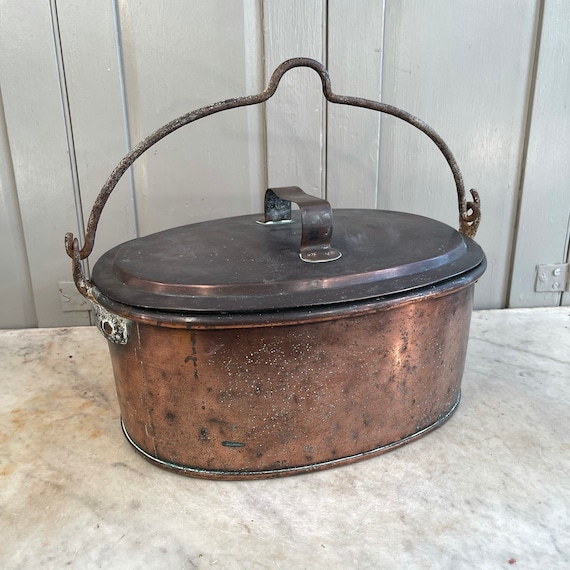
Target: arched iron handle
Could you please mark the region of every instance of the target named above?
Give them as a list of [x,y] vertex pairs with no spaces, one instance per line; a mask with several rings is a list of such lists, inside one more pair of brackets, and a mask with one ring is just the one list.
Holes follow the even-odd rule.
[[119,163],[112,172],[102,188],[93,206],[87,225],[84,247],[80,249],[78,239],[71,233],[67,233],[65,237],[66,252],[73,261],[73,274],[76,285],[80,292],[86,296],[90,296],[90,284],[83,274],[80,261],[87,258],[92,252],[98,223],[103,209],[111,193],[127,169],[147,150],[167,135],[184,126],[199,119],[230,109],[266,102],[275,92],[283,75],[291,69],[299,67],[308,67],[316,71],[321,79],[324,96],[331,103],[367,108],[397,117],[419,129],[433,141],[444,156],[452,172],[456,184],[459,212],[460,232],[469,237],[474,237],[480,221],[480,200],[476,189],[469,190],[474,200],[467,203],[463,179],[456,161],[450,149],[434,129],[415,116],[394,106],[361,98],[337,95],[332,92],[330,77],[325,67],[317,61],[309,58],[294,58],[284,62],[275,69],[265,90],[259,94],[226,100],[204,107],[181,116],[160,128],[136,145]]

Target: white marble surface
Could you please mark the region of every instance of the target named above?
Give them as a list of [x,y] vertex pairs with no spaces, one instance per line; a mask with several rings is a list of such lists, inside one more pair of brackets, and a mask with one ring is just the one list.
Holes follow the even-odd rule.
[[284,568],[290,569],[407,568],[547,569],[570,568],[570,308],[478,312],[474,314],[461,405],[452,420],[425,438],[382,456],[332,470],[272,480],[233,482],[205,481],[168,473],[148,464],[131,449],[121,433],[107,344],[94,328],[0,331],[1,394],[0,405],[0,568],[218,568],[237,569]]

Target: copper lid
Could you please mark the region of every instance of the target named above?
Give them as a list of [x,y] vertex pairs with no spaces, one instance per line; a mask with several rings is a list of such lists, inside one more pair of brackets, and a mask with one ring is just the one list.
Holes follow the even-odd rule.
[[[474,241],[443,223],[413,214],[379,210],[343,209],[334,211],[334,237],[330,208],[324,212],[317,206],[310,216],[302,204],[300,213],[294,212],[291,223],[257,224],[259,216],[249,215],[199,223],[171,229],[124,243],[103,255],[94,267],[92,283],[105,296],[124,305],[168,311],[234,313],[267,311],[341,303],[397,294],[416,289],[430,287],[467,272],[485,262],[485,255]],[[331,260],[327,262],[306,263],[314,253],[309,252],[303,261],[303,242],[312,238]],[[303,194],[314,203],[329,203]],[[265,221],[276,222],[271,217],[266,211]]]

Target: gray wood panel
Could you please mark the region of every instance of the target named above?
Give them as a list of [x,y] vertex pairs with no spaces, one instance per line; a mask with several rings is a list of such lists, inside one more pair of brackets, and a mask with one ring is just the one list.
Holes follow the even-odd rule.
[[[562,295],[558,292],[535,293],[536,265],[563,263],[567,257],[570,223],[570,3],[564,0],[546,0],[540,42],[525,169],[515,249],[509,307],[550,306],[560,304]],[[570,304],[570,294],[565,294],[563,304]]]
[[[342,0],[328,0],[328,64],[333,90],[337,94],[361,97],[377,101],[381,100],[384,23],[384,3],[373,0],[358,0],[354,2],[346,2]],[[359,208],[373,208],[377,207],[378,191],[380,130],[382,117],[377,112],[344,106],[329,104],[327,108],[327,197],[334,207]]]
[[[473,2],[387,0],[386,5],[382,96],[384,101],[407,110],[430,124],[450,146],[461,168],[467,187],[479,189],[482,203],[482,222],[476,238],[488,256],[488,270],[477,285],[475,303],[478,308],[499,308],[505,306],[511,257],[511,246],[526,120],[538,9],[537,2],[499,2],[492,0]],[[457,227],[457,206],[452,176],[443,158],[431,141],[421,133],[392,117],[385,117],[382,122],[379,207],[415,212],[435,218]]]
[[[563,0],[496,1],[406,0],[283,0],[205,1],[103,0],[95,4],[52,0],[48,3],[0,1],[0,68],[5,120],[0,136],[4,158],[0,167],[0,261],[6,269],[0,282],[10,299],[0,310],[0,326],[44,326],[89,324],[88,312],[61,312],[57,283],[71,280],[70,262],[63,249],[63,233],[73,231],[79,238],[95,197],[112,168],[132,145],[174,117],[216,101],[262,91],[275,67],[287,58],[305,56],[321,60],[330,70],[334,92],[385,101],[418,115],[440,133],[456,155],[467,185],[481,192],[483,219],[477,238],[489,257],[489,269],[476,288],[476,307],[528,306],[570,302],[570,296],[533,294],[535,264],[563,262],[568,249],[570,208],[568,74],[570,5]],[[378,207],[424,214],[457,226],[457,208],[452,177],[442,156],[428,138],[396,119],[363,110],[325,104],[317,74],[306,69],[288,72],[275,95],[266,105],[225,112],[181,129],[151,149],[121,181],[103,214],[91,265],[103,251],[137,235],[202,220],[260,211],[265,187],[296,184],[313,194],[327,195],[334,207]],[[544,9],[543,30],[539,37],[541,5]]]
[[[262,72],[259,34],[248,34],[258,23],[250,20],[260,17],[256,4],[216,0],[189,2],[121,2],[119,18],[124,64],[126,100],[132,140],[134,144],[175,117],[214,102],[247,94],[261,84]],[[134,174],[139,229],[142,235],[166,228],[202,220],[249,213],[254,205],[259,208],[264,182],[262,112],[260,108],[233,110],[203,119],[176,132],[157,144],[134,164]]]
[[27,259],[27,255],[14,175],[7,131],[5,122],[1,92],[0,94],[0,265],[1,269],[0,274],[0,328],[16,328],[37,326],[35,307]]
[[49,3],[15,2],[4,0],[1,5],[0,34],[2,45],[0,52],[0,72],[7,129],[26,245],[38,326],[51,326],[89,324],[88,312],[60,312],[58,282],[71,279],[71,263],[64,250],[64,233],[69,230],[80,236],[76,205],[76,194],[70,162],[70,150],[63,107],[58,64],[57,35],[52,27],[53,19]]
[[[266,104],[267,146],[267,169],[269,186],[275,187],[295,185],[301,187],[307,193],[319,196],[325,196],[326,133],[325,110],[320,79],[314,71],[309,69],[293,69],[284,76],[275,95]],[[294,57],[309,57],[326,63],[326,48],[325,39],[326,13],[324,0],[286,0],[277,2],[265,0],[263,4],[264,28],[264,52],[266,81],[281,62]]]
[[[81,198],[81,214],[86,223],[96,197],[110,172],[131,146],[125,116],[122,93],[122,77],[120,43],[115,24],[115,3],[111,0],[93,3],[58,2],[58,15],[68,97],[73,134],[78,181]],[[128,172],[117,186],[100,221],[94,250],[89,259],[91,268],[101,254],[118,244],[137,237],[134,196]]]

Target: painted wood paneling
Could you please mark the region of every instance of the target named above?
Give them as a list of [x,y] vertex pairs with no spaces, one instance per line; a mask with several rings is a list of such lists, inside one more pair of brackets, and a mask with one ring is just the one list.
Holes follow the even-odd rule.
[[[73,136],[78,181],[81,197],[81,213],[83,220],[87,221],[94,201],[110,172],[131,146],[126,127],[121,85],[120,43],[115,26],[115,8],[113,0],[107,0],[94,3],[87,3],[79,1],[58,1],[57,8]],[[130,177],[127,173],[118,184],[99,223],[94,251],[89,258],[91,268],[99,256],[115,245],[136,237],[135,206]]]
[[[384,102],[398,106],[421,118],[435,129],[452,149],[462,171],[467,188],[477,188],[481,196],[482,221],[476,238],[488,256],[488,269],[476,287],[475,306],[481,308],[501,308],[506,303],[511,251],[511,244],[530,84],[538,10],[537,2],[498,2],[494,0],[462,1],[441,0],[426,2],[415,0],[387,0],[386,4],[382,95]],[[380,207],[414,212],[435,218],[457,227],[457,207],[452,176],[445,161],[431,141],[420,132],[392,117],[383,117],[380,153]]]
[[24,237],[10,150],[4,115],[1,93],[0,94],[0,268],[0,328],[16,328],[37,326],[34,301],[29,271]]
[[64,250],[64,233],[69,230],[80,236],[76,207],[76,195],[70,165],[70,159],[65,117],[63,112],[58,61],[50,4],[26,1],[18,2],[3,0],[1,4],[0,35],[2,42],[0,53],[0,72],[6,124],[26,245],[38,325],[42,326],[76,325],[90,323],[87,311],[61,313],[57,282],[71,279],[71,263]]
[[[214,102],[248,94],[261,88],[262,71],[259,35],[249,33],[255,24],[249,20],[261,17],[255,3],[247,3],[204,0],[184,3],[179,1],[155,2],[149,0],[127,1],[119,0],[119,24],[123,50],[126,100],[132,141],[137,142],[175,117]],[[134,174],[139,228],[142,235],[167,228],[203,220],[251,212],[253,203],[259,210],[264,183],[262,109],[237,109],[203,119],[172,134],[157,144],[134,164]]]
[[[52,0],[48,3],[0,1],[0,67],[6,127],[0,134],[4,157],[0,169],[1,229],[0,260],[10,271],[2,273],[2,288],[10,291],[10,307],[0,310],[0,326],[40,326],[88,324],[88,312],[61,312],[57,282],[71,280],[70,264],[62,244],[66,230],[80,236],[94,199],[109,173],[129,147],[182,113],[225,99],[262,91],[275,67],[287,58],[303,56],[319,60],[329,68],[334,92],[388,102],[419,116],[439,132],[455,153],[468,187],[476,187],[481,193],[483,220],[476,239],[488,254],[489,269],[476,288],[477,308],[505,307],[510,292],[511,306],[558,303],[561,295],[534,296],[534,265],[564,261],[568,243],[570,208],[567,189],[569,134],[568,106],[569,8],[563,0],[496,1],[492,0],[354,0],[246,0],[239,2],[196,0],[102,0],[97,6],[75,0]],[[377,207],[425,214],[457,227],[457,209],[453,179],[441,154],[427,137],[397,119],[364,110],[325,104],[318,76],[310,69],[290,71],[266,105],[229,111],[186,126],[152,148],[121,181],[103,213],[91,266],[101,252],[134,236],[196,221],[260,211],[265,187],[296,184],[313,194],[326,195],[334,207]],[[525,187],[518,207],[521,178]],[[518,245],[513,259],[513,239]]]
[[[274,187],[295,185],[301,187],[307,193],[319,196],[325,196],[325,110],[320,79],[314,71],[309,69],[293,69],[284,76],[275,95],[266,104],[267,152],[268,185]],[[289,58],[306,57],[316,59],[326,64],[326,14],[324,0],[287,0],[279,1],[265,0],[263,4],[264,53],[266,82],[278,65]]]
[[[564,0],[546,0],[543,17],[527,152],[513,269],[509,307],[551,306],[560,304],[562,294],[558,292],[546,293],[535,293],[536,265],[561,263],[565,261],[568,251],[570,225],[570,3]],[[564,304],[570,304],[570,294],[565,294]]]
[[[351,3],[340,0],[328,0],[328,67],[334,93],[359,97],[377,101],[381,100],[383,35],[384,31],[384,3],[376,0],[357,0]],[[373,111],[338,105],[327,104],[327,198],[335,208],[375,208],[377,204],[381,115]]]

